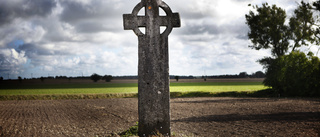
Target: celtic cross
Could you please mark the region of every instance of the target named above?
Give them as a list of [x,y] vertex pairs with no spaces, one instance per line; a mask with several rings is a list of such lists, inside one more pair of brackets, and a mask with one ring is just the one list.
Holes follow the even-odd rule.
[[[161,0],[141,0],[141,2],[135,6],[131,14],[124,14],[123,16],[124,30],[133,30],[138,37],[138,52],[139,56],[138,71],[138,102],[139,124],[139,136],[148,136],[153,135],[159,132],[163,135],[170,136],[170,102],[169,81],[168,36],[174,27],[180,27],[180,20],[179,13],[173,13],[168,5]],[[159,8],[163,9],[167,16],[159,16]],[[143,16],[138,15],[139,11],[143,8],[145,9],[145,15]],[[162,34],[160,31],[160,26],[165,26],[166,28]],[[140,27],[145,27],[145,33],[141,32]]]

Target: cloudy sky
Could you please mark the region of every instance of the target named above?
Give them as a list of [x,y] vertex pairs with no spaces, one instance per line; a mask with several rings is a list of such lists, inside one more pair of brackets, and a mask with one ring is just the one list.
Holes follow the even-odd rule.
[[[62,75],[71,76],[88,76],[94,73],[116,75],[137,75],[138,53],[138,38],[132,31],[123,29],[123,23],[122,14],[130,13],[134,7],[141,0],[0,0],[0,77],[15,79],[19,76],[25,77],[58,76]],[[245,22],[245,16],[251,9],[247,4],[260,5],[265,2],[285,8],[289,17],[297,5],[297,1],[293,0],[211,0],[164,0],[174,12],[179,12],[181,19],[181,28],[174,28],[169,38],[170,75],[203,75],[238,74],[243,71],[250,73],[263,70],[261,65],[255,61],[265,56],[270,56],[270,52],[266,50],[256,51],[249,48],[250,42],[247,38],[248,28]],[[310,49],[316,52],[318,48],[314,46]]]

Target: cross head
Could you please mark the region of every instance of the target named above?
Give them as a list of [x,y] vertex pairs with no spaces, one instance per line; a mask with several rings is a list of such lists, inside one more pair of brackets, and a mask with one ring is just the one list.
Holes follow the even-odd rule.
[[[173,27],[180,27],[180,18],[179,13],[172,13],[171,9],[170,8],[166,3],[161,0],[141,0],[141,2],[135,6],[135,7],[132,12],[132,14],[125,14],[123,15],[124,23],[124,29],[127,30],[133,30],[137,36],[139,36],[148,35],[151,30],[155,31],[159,31],[158,35],[159,34],[160,34],[160,26],[166,26],[166,30],[160,35],[166,36],[168,36],[171,32]],[[167,16],[159,16],[159,7],[163,9],[165,12]],[[144,7],[145,9],[145,16],[138,16],[139,11]],[[146,27],[146,34],[142,33],[139,27]],[[153,27],[149,27],[152,25],[147,25],[148,23],[147,22],[153,23]]]

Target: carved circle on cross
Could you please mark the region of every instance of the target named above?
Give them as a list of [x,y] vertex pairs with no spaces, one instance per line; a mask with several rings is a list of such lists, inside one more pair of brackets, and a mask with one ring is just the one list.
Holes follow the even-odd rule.
[[[159,6],[166,14],[167,17],[172,17],[173,15],[173,13],[169,6],[164,2],[162,1],[160,1]],[[146,7],[146,3],[141,2],[137,4],[134,8],[132,12],[132,16],[133,15],[137,17],[140,10],[144,7],[150,9],[152,8],[150,7]],[[169,19],[170,18],[165,18],[168,20],[167,23],[166,28],[161,35],[166,36],[168,36],[171,32],[173,28],[174,27],[172,23]],[[134,28],[133,29],[134,33],[139,36],[144,35],[146,34],[142,33],[138,26]]]

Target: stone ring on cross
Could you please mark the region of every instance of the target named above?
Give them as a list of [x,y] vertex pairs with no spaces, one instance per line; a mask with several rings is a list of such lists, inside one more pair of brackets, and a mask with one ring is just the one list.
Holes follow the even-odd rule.
[[[162,26],[166,26],[166,27],[165,31],[160,35],[167,36],[171,33],[173,27],[180,27],[180,18],[179,13],[173,13],[169,6],[164,2],[161,0],[156,0],[157,5],[153,4],[149,4],[153,0],[141,0],[141,2],[137,4],[134,8],[132,12],[132,14],[125,14],[123,15],[124,21],[124,29],[127,30],[133,30],[137,36],[142,36],[146,34],[142,33],[139,27],[147,27],[147,19],[145,18],[151,17],[148,15],[144,16],[140,16],[138,15],[139,11],[143,8],[145,8],[146,12],[144,13],[148,14],[147,10],[152,10],[156,16],[154,16],[153,21],[155,25],[156,23],[158,27]],[[165,11],[166,15],[167,16],[159,16],[159,7]]]

